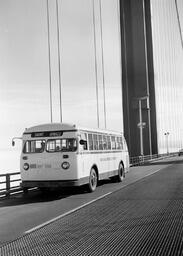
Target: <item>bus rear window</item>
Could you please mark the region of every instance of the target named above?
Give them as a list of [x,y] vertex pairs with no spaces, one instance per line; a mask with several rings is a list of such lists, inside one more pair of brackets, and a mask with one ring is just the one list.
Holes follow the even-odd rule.
[[67,139],[57,139],[49,140],[48,139],[46,148],[47,152],[57,152],[64,151],[62,152],[76,151],[77,149],[77,143],[76,139],[69,138]]
[[23,153],[42,153],[44,151],[45,145],[45,141],[43,140],[32,140],[30,141],[26,141],[23,148]]

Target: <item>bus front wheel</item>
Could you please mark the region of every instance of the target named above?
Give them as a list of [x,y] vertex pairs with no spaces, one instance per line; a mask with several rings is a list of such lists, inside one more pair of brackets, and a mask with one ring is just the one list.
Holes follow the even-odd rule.
[[94,192],[97,186],[97,183],[98,179],[96,170],[92,167],[90,171],[89,181],[88,186],[88,191],[90,192]]

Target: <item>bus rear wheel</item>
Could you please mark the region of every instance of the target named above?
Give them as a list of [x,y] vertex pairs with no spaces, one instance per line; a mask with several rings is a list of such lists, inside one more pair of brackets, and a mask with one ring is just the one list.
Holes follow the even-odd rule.
[[97,186],[98,179],[96,170],[92,167],[90,171],[89,181],[88,186],[88,191],[90,192],[94,192]]
[[122,163],[120,163],[118,169],[118,173],[117,177],[116,177],[118,182],[122,182],[125,176],[125,174],[124,167]]

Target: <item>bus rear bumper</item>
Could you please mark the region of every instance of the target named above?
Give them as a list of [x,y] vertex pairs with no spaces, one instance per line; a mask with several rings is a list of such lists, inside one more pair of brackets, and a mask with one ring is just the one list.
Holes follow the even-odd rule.
[[50,181],[32,181],[22,181],[22,183],[20,184],[22,188],[31,188],[35,187],[44,188],[54,188],[65,187],[69,187],[80,186],[88,183],[89,179],[89,177],[85,177],[77,180],[66,180],[54,181],[50,180]]

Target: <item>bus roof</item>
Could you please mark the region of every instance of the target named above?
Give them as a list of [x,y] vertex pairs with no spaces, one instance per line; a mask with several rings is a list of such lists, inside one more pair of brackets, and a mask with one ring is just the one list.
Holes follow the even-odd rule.
[[25,129],[24,133],[38,132],[49,131],[70,130],[77,130],[76,126],[74,124],[58,123],[49,123],[45,124],[42,124],[28,128]]
[[38,132],[56,131],[61,131],[59,130],[68,131],[75,131],[80,130],[90,132],[102,133],[106,133],[122,135],[122,132],[113,131],[102,129],[97,128],[81,127],[74,124],[64,123],[46,123],[48,124],[43,124],[35,126],[28,128],[25,129],[24,134]]

